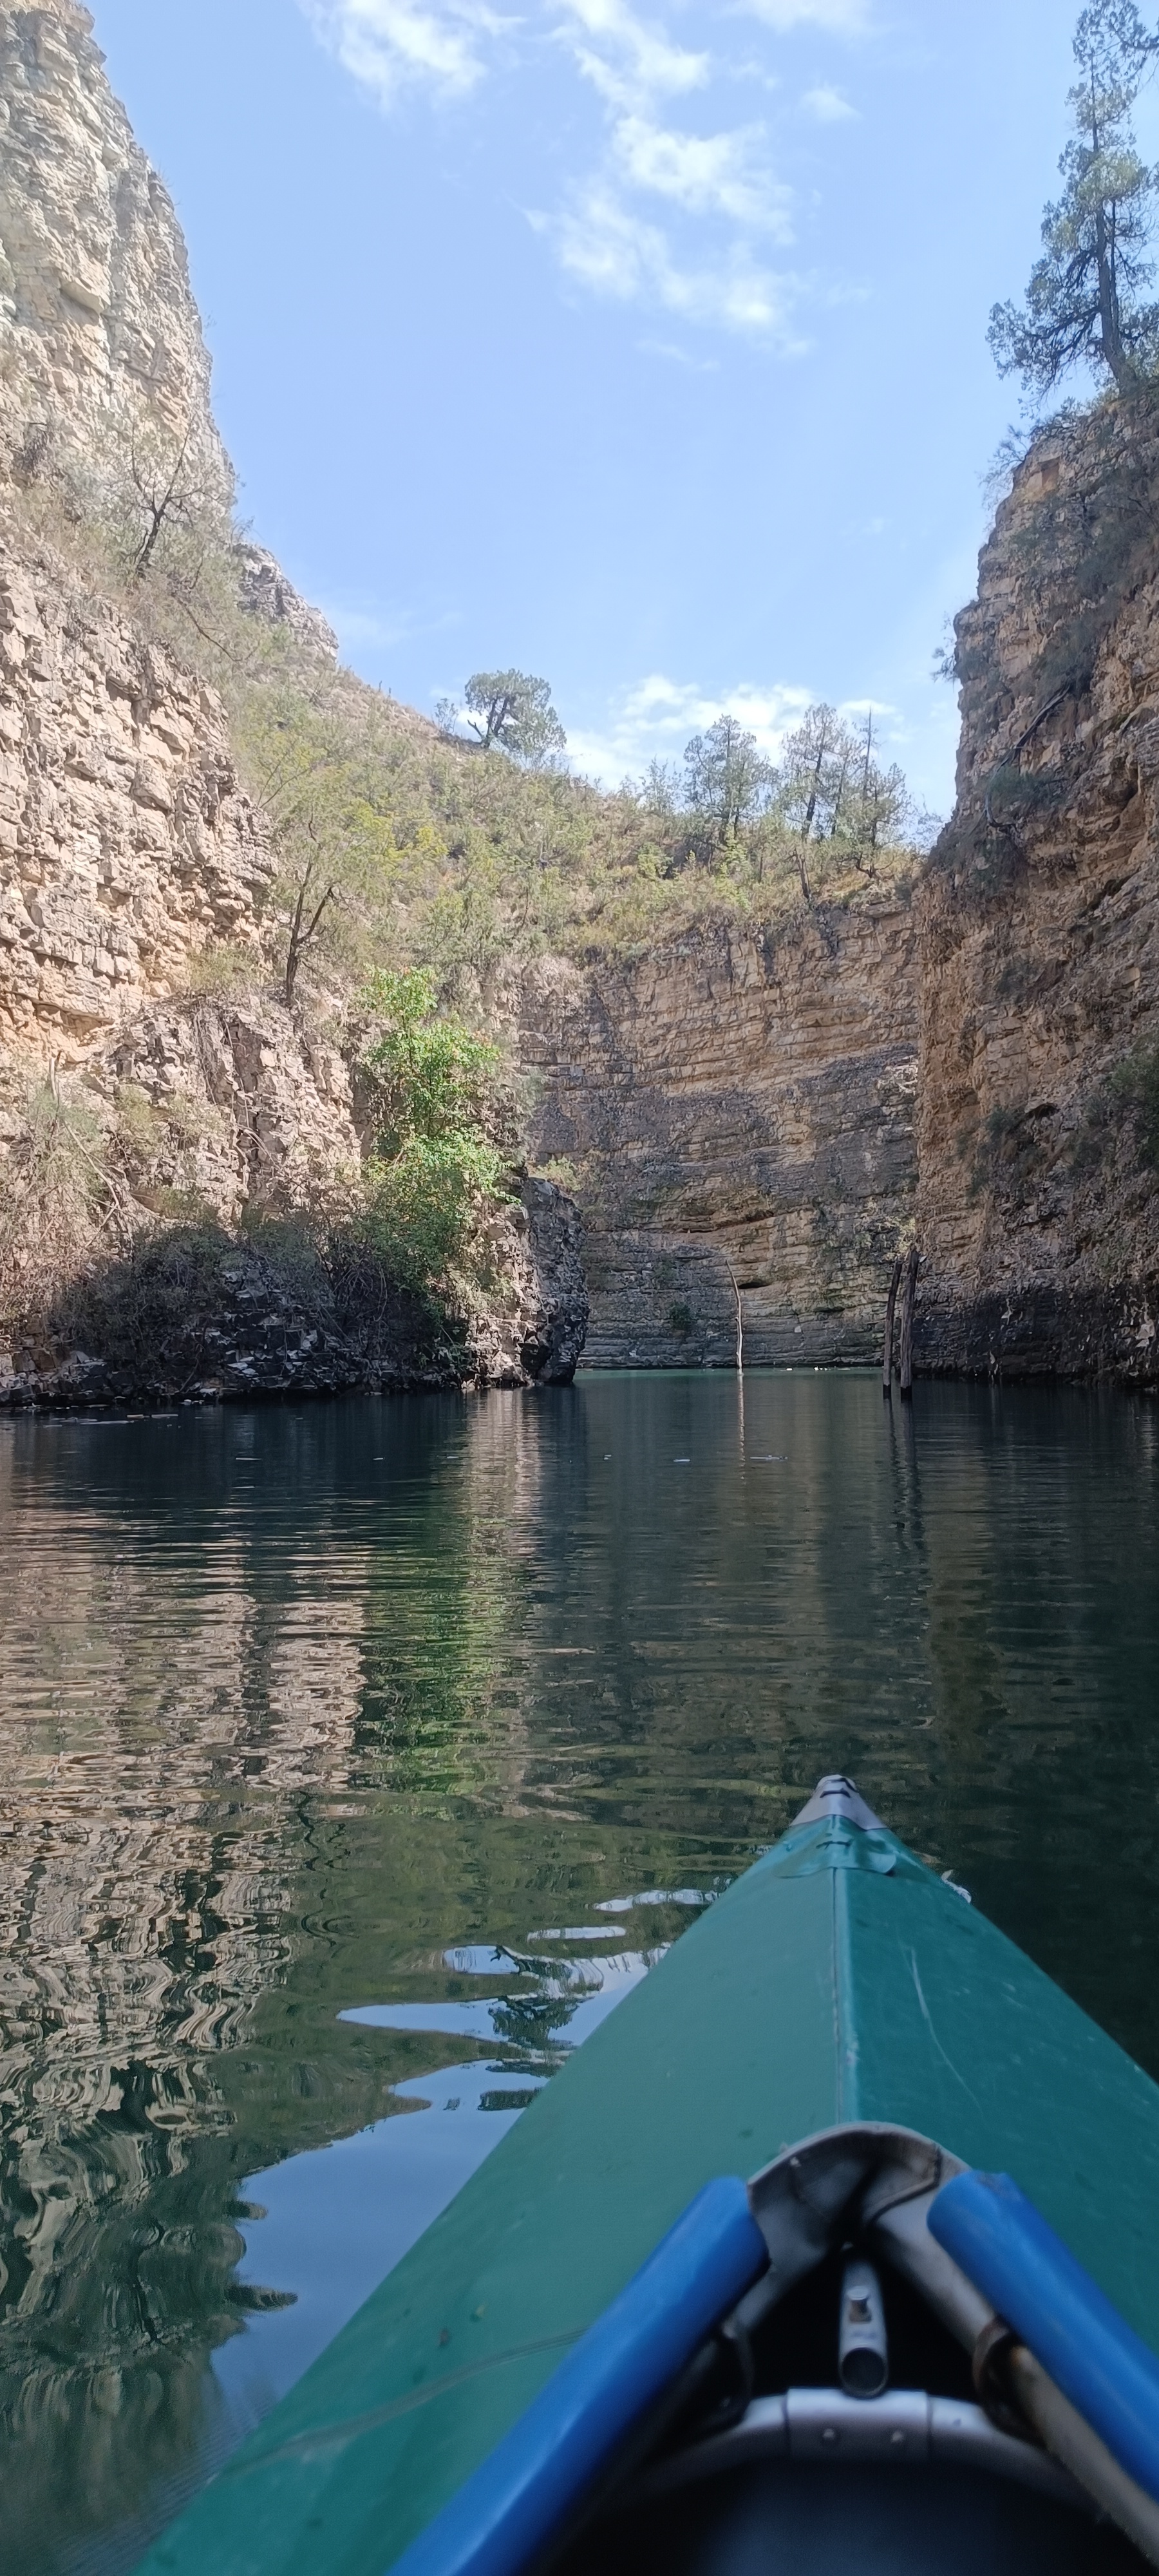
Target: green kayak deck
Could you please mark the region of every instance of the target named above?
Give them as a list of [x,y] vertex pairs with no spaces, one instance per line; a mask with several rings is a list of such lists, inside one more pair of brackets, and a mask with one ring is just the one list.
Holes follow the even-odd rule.
[[705,1913],[535,2100],[497,2149],[274,2412],[147,2556],[146,2576],[381,2576],[533,2399],[565,2350],[617,2293],[700,2187],[716,2174],[749,2175],[808,2134],[851,2120],[887,2121],[932,2136],[967,2163],[1011,2173],[1138,2332],[1159,2352],[1159,2088],[999,1931],[888,1833],[830,1817],[799,1824]]

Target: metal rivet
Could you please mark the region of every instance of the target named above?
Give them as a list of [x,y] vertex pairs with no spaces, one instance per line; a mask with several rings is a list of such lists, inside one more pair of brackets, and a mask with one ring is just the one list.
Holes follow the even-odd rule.
[[905,2431],[896,2428],[890,2435],[891,2447],[898,2449],[904,2447],[906,2439]]
[[826,2445],[835,2445],[839,2438],[837,2430],[834,2426],[826,2426],[822,2429],[821,2436],[822,2443]]

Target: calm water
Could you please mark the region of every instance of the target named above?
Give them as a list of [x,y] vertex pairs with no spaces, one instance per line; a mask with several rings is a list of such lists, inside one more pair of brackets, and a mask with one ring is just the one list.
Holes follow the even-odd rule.
[[1159,1415],[1145,1398],[921,1386],[910,1418],[866,1377],[777,1376],[731,1377],[596,1378],[541,1396],[373,1401],[123,1422],[10,1422],[0,1426],[3,2236],[4,2560],[24,2576],[127,2568],[151,2530],[300,2370],[561,2061],[717,1889],[782,1829],[822,1769],[847,1766],[892,1825],[945,1867],[1159,2075]]

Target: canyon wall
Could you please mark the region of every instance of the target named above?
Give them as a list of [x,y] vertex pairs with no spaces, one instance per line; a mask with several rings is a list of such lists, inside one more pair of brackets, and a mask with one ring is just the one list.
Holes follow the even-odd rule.
[[1159,1192],[1146,1107],[1159,1030],[1159,597],[1152,532],[1159,460],[1151,418],[1108,408],[1037,442],[1018,474],[980,559],[978,596],[957,622],[963,722],[955,815],[927,869],[919,900],[921,971],[918,1228],[926,1259],[918,1351],[927,1366],[990,1374],[1099,1373],[1153,1380],[1159,1312]]
[[184,442],[191,473],[206,493],[228,500],[234,479],[211,414],[209,362],[190,285],[185,245],[169,194],[136,142],[124,111],[108,87],[89,12],[67,0],[37,0],[37,6],[4,0],[0,8],[0,441],[9,462],[29,469],[49,451],[84,475],[166,441],[174,453]]
[[923,1255],[915,1330],[917,1369],[982,1375],[1105,1374],[1146,1383],[1159,1376],[1159,599],[1152,531],[1159,499],[1159,433],[1150,414],[1109,408],[1039,440],[1017,473],[980,560],[978,596],[957,622],[963,723],[955,813],[905,906],[861,900],[760,931],[719,924],[631,962],[538,970],[525,995],[523,1048],[537,1085],[531,1124],[537,1151],[570,1175],[583,1213],[592,1309],[587,1365],[735,1365],[738,1303],[746,1362],[788,1365],[867,1361],[878,1351],[889,1273],[898,1245],[915,1232]]
[[[522,977],[517,1053],[527,1084],[527,1151],[553,1178],[527,1181],[494,1251],[514,1288],[502,1318],[478,1321],[481,1375],[567,1375],[582,1338],[585,1298],[571,1188],[582,1211],[592,1365],[735,1365],[739,1332],[748,1364],[864,1363],[875,1357],[891,1262],[915,1228],[922,1251],[917,1366],[992,1374],[1061,1370],[1151,1379],[1159,1370],[1159,1102],[1156,799],[1159,782],[1159,600],[1152,532],[1159,503],[1159,442],[1141,404],[1105,407],[1039,440],[1018,473],[980,561],[978,597],[957,624],[963,723],[956,814],[906,901],[877,891],[761,925],[729,914],[638,955],[541,960]],[[288,1013],[269,981],[266,915],[276,867],[267,829],[238,785],[224,707],[70,561],[27,495],[117,483],[156,445],[185,444],[197,488],[224,509],[233,483],[209,407],[209,367],[174,209],[109,90],[87,12],[69,0],[0,1],[0,699],[0,1153],[26,1130],[36,1085],[63,1083],[105,1134],[130,1122],[143,1202],[161,1214],[185,1196],[234,1229],[255,1209],[292,1211],[356,1166],[362,1147],[342,1005]],[[216,1388],[364,1383],[367,1358],[335,1313],[310,1328],[271,1278],[250,1276],[226,1300],[223,1349],[203,1349],[192,1383]],[[235,550],[239,598],[328,657],[334,640],[259,547]],[[10,1352],[11,1400],[94,1385],[82,1353]]]
[[[239,786],[221,702],[115,608],[92,598],[76,570],[0,512],[0,1165],[0,1250],[28,1281],[55,1256],[21,1206],[22,1156],[50,1097],[62,1109],[61,1152],[69,1166],[103,1169],[115,1229],[109,1254],[152,1216],[235,1230],[254,1216],[289,1218],[341,1193],[363,1154],[351,1036],[341,1016],[288,1010],[271,985],[262,914],[277,868],[261,818]],[[497,1286],[470,1316],[464,1345],[431,1339],[404,1299],[371,1315],[353,1277],[336,1287],[322,1265],[269,1259],[251,1242],[161,1284],[184,1314],[147,1361],[133,1356],[122,1329],[93,1332],[88,1316],[17,1334],[0,1354],[0,1403],[78,1404],[451,1382],[518,1383],[567,1380],[582,1344],[587,1309],[574,1208],[556,1185],[524,1172],[517,1197],[496,1219],[490,1253]],[[99,1225],[81,1214],[82,1245],[61,1246],[60,1270],[103,1258]],[[133,1332],[148,1339],[140,1305]]]
[[814,1365],[871,1360],[879,1339],[887,1273],[915,1196],[919,1010],[916,920],[906,903],[864,900],[761,929],[723,922],[628,963],[541,967],[525,989],[521,1047],[533,1079],[531,1137],[536,1158],[563,1172],[582,1209],[591,1312],[585,1366],[735,1365],[739,1313],[746,1364]]

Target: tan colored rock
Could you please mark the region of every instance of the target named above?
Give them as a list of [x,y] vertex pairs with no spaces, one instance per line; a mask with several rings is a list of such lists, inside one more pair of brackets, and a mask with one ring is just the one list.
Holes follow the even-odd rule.
[[113,611],[87,600],[75,575],[51,553],[34,554],[0,530],[0,1045],[72,1063],[121,1022],[128,1008],[186,983],[195,956],[218,944],[257,949],[260,905],[275,871],[252,808],[238,788],[223,709],[212,694]]
[[39,439],[62,458],[89,468],[128,454],[143,435],[188,442],[189,465],[206,485],[228,498],[233,478],[209,408],[210,367],[190,286],[184,241],[167,191],[133,137],[126,115],[109,88],[88,11],[69,0],[0,0],[0,472],[15,459],[31,465]]
[[867,1361],[878,1345],[888,1269],[917,1184],[914,1121],[918,1034],[917,940],[908,906],[865,903],[821,909],[775,931],[724,925],[690,934],[633,963],[538,968],[524,991],[522,1049],[536,1089],[530,1136],[535,1159],[565,1177],[581,1208],[592,1317],[585,1354],[588,1365],[735,1365],[739,1292],[746,1364]]
[[[1038,677],[1049,642],[1040,566],[1089,523],[1091,485],[1114,463],[1119,432],[1105,415],[1035,446],[980,558],[978,597],[958,622],[965,673],[958,807],[920,890],[922,1025],[919,1135],[921,1236],[927,1259],[917,1349],[926,1364],[991,1372],[1100,1371],[1154,1377],[1159,1306],[1159,1180],[1140,1158],[1133,1119],[1116,1100],[1112,1079],[1132,1052],[1159,1044],[1159,590],[1147,548],[1118,606],[1109,588],[1097,605],[1099,635],[1089,685],[1060,694]],[[1080,635],[1081,604],[1055,599],[1063,655]]]

